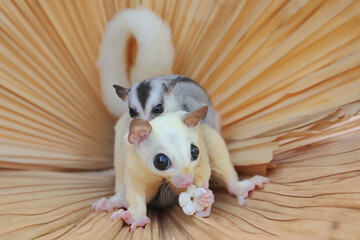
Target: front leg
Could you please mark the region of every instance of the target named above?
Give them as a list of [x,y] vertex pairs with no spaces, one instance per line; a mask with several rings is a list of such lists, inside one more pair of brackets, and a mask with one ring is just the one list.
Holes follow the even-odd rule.
[[132,196],[139,200],[138,201],[135,205],[133,204],[129,204],[129,208],[125,211],[126,210],[121,209],[113,214],[112,214],[111,218],[112,220],[116,220],[123,219],[127,224],[131,225],[131,232],[133,232],[134,231],[136,227],[142,227],[146,225],[146,224],[150,222],[149,218],[146,215],[146,201],[143,200],[145,196],[139,195],[137,193]]
[[[206,144],[203,139],[199,136],[198,148],[199,146],[199,157],[197,166],[194,169],[194,175],[193,184],[197,187],[201,187],[205,184],[209,182],[211,174],[210,160],[209,159],[208,152]],[[201,127],[197,127],[197,132],[198,136],[202,135],[201,131]]]
[[129,205],[127,210],[125,211],[121,209],[113,214],[110,219],[114,220],[123,219],[127,224],[131,225],[131,231],[133,232],[137,226],[141,227],[144,226],[149,222],[149,218],[146,215],[147,210],[146,207],[146,195],[145,190],[148,189],[148,186],[136,183],[136,179],[129,178],[129,174],[124,174],[127,180],[125,181],[126,185],[126,199]]
[[[209,189],[209,180],[211,175],[211,171],[209,159],[207,151],[207,148],[204,141],[200,138],[199,144],[200,156],[199,163],[197,166],[194,170],[195,174],[194,175],[194,184],[196,187],[200,187],[204,188],[206,192],[204,193],[196,199],[197,203],[198,204],[203,207],[204,207],[204,210],[195,213],[199,216],[202,217],[208,217],[210,214],[211,208],[214,201],[214,196],[213,192]],[[198,134],[202,134],[199,131]]]
[[115,208],[127,208],[128,204],[125,198],[125,190],[124,175],[125,161],[122,156],[126,153],[127,149],[122,142],[122,138],[123,132],[118,128],[123,126],[120,124],[124,124],[124,119],[120,119],[116,126],[116,133],[114,147],[114,156],[115,178],[115,195],[108,199],[104,197],[92,204],[92,208],[97,212],[105,211],[110,212]]
[[204,188],[206,192],[204,193],[196,199],[197,203],[202,206],[205,207],[204,210],[197,212],[196,213],[197,216],[204,217],[208,217],[210,214],[211,208],[214,201],[214,197],[213,193],[209,188],[209,183],[206,183],[201,187]]
[[157,190],[160,185],[162,180],[160,176],[155,176],[144,168],[139,161],[135,153],[130,151],[128,154],[124,174],[126,194],[126,200],[128,204],[128,209],[125,211],[121,209],[113,214],[110,219],[114,220],[123,219],[127,224],[131,225],[131,231],[133,232],[136,227],[142,227],[149,223],[149,219],[146,215],[147,211],[147,202],[156,194]]
[[232,163],[225,143],[221,136],[214,130],[206,125],[202,125],[202,130],[203,138],[208,149],[210,161],[211,166],[214,178],[225,184],[227,188],[230,193],[237,196],[239,205],[244,206],[245,204],[245,199],[248,195],[249,191],[254,190],[256,186],[262,187],[263,183],[268,183],[269,179],[259,176],[255,176],[247,180],[239,181],[237,174]]

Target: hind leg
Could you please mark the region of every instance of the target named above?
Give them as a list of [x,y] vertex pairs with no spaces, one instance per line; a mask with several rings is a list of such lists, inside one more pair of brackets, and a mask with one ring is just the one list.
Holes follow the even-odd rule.
[[115,208],[127,208],[128,206],[125,195],[126,195],[124,180],[124,160],[120,157],[122,153],[126,150],[118,142],[122,140],[116,134],[115,143],[114,159],[115,173],[115,194],[109,199],[105,198],[105,197],[92,204],[92,208],[97,212],[105,211],[110,212]]
[[126,200],[126,195],[125,186],[123,182],[123,178],[120,179],[120,177],[123,177],[116,174],[115,192],[117,192],[109,199],[108,199],[104,197],[92,204],[92,209],[93,209],[97,212],[99,212],[103,211],[110,212],[115,208],[127,208],[128,204]]
[[93,209],[97,212],[105,211],[106,212],[111,212],[113,209],[118,208],[127,208],[128,206],[128,204],[125,197],[125,189],[122,190],[114,195],[109,199],[108,199],[104,197],[92,204],[92,209]]
[[130,160],[128,158],[128,162],[125,174],[125,186],[128,191],[126,191],[126,199],[129,204],[127,210],[125,211],[122,209],[112,214],[111,219],[116,220],[123,219],[127,224],[131,225],[131,231],[133,232],[136,227],[142,227],[149,223],[149,219],[146,215],[147,211],[147,202],[154,197],[157,191],[157,187],[161,184],[162,178],[158,176],[154,175],[148,174],[146,169],[139,166],[139,161],[134,158]]
[[203,138],[207,147],[213,176],[216,180],[220,180],[227,188],[230,193],[237,196],[239,205],[244,206],[245,204],[245,197],[247,197],[249,192],[255,189],[256,186],[262,187],[264,183],[268,183],[269,179],[259,176],[255,176],[247,180],[239,181],[237,174],[232,163],[225,143],[221,136],[217,132],[211,128],[203,124],[202,129]]

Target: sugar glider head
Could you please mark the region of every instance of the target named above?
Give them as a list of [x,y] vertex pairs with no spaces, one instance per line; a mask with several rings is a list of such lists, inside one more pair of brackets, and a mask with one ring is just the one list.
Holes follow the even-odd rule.
[[208,106],[204,106],[191,113],[182,111],[176,112],[170,112],[160,117],[154,119],[150,123],[142,119],[134,119],[131,123],[128,138],[128,142],[135,145],[135,150],[143,163],[152,173],[162,177],[178,188],[186,188],[192,184],[194,176],[194,169],[199,163],[201,157],[202,151],[200,144],[200,137],[198,133],[198,125],[200,121],[205,118],[208,110]]
[[115,89],[118,96],[124,101],[128,103],[129,109],[129,113],[130,117],[134,119],[138,118],[150,121],[156,117],[161,115],[169,111],[175,111],[179,110],[174,101],[172,92],[175,84],[185,77],[177,75],[165,75],[151,78],[141,81],[133,85],[131,89],[125,88],[118,85],[112,85]]

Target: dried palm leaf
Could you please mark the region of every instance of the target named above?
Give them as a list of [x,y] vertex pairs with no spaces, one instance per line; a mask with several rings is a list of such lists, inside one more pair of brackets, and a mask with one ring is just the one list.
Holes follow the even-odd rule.
[[[359,178],[359,169],[360,49],[360,2],[355,0],[308,1],[266,0],[251,1],[151,0],[104,0],[55,1],[37,0],[21,1],[1,0],[0,5],[0,167],[0,238],[8,239],[40,237],[44,239],[63,238],[119,239],[130,238],[127,227],[122,227],[122,222],[110,222],[106,213],[98,215],[90,212],[88,206],[99,197],[112,195],[114,177],[108,172],[63,173],[38,170],[70,171],[111,169],[112,165],[113,119],[103,105],[96,62],[105,24],[120,10],[126,8],[148,7],[162,17],[171,26],[176,53],[173,72],[186,75],[196,80],[207,90],[222,118],[222,133],[228,145],[233,162],[241,172],[266,174],[267,169],[272,183],[251,195],[247,208],[235,207],[235,200],[218,190],[212,216],[208,219],[183,216],[177,206],[164,211],[150,211],[152,223],[146,229],[135,232],[134,238],[201,238],[208,236],[215,238],[272,238],[279,235],[295,234],[318,234],[325,239],[329,237],[350,239],[360,235],[356,226],[359,222],[359,193],[355,187]],[[136,43],[134,39],[129,46],[129,67],[136,56]]]
[[[178,205],[162,211],[149,209],[150,224],[143,229],[136,230],[132,238],[174,239],[235,239],[241,237],[248,239],[278,239],[278,236],[288,236],[295,234],[308,238],[321,239],[335,238],[354,239],[360,236],[358,225],[360,218],[360,192],[357,187],[360,180],[359,172],[360,138],[359,119],[355,121],[333,128],[333,132],[341,132],[345,129],[354,129],[348,133],[335,135],[309,146],[299,147],[277,154],[273,162],[277,164],[276,168],[269,171],[268,175],[272,182],[265,185],[264,189],[253,192],[248,199],[246,208],[238,207],[236,198],[230,196],[222,189],[217,189],[215,196],[216,200],[210,218],[205,219],[194,216],[185,216]],[[130,239],[129,227],[118,221],[110,221],[110,213],[95,213],[90,210],[90,204],[98,198],[111,195],[113,188],[113,172],[100,172],[66,173],[31,171],[2,171],[0,185],[1,192],[0,203],[0,239],[15,239],[25,236],[43,239]]]

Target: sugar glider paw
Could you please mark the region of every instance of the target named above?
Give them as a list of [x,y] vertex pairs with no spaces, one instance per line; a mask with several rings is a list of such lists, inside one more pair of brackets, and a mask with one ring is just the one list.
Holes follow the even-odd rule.
[[268,183],[269,179],[265,177],[259,176],[254,176],[252,178],[237,182],[236,186],[231,186],[229,191],[236,195],[238,200],[238,204],[241,206],[245,206],[246,204],[245,198],[248,197],[249,192],[253,190],[258,186],[258,187],[262,188],[264,183]]
[[147,225],[150,221],[148,217],[144,216],[146,217],[143,217],[139,220],[136,221],[132,223],[130,229],[131,227],[131,232],[135,232],[133,231],[137,228],[135,227],[143,227]]
[[130,225],[134,222],[135,222],[135,221],[132,216],[129,210],[126,211],[122,209],[120,209],[120,210],[112,214],[111,219],[112,220],[116,220],[123,219],[126,223]]
[[206,183],[201,187],[207,192],[201,194],[199,197],[195,197],[198,204],[199,204],[205,207],[211,207],[214,201],[214,197],[213,192],[209,189],[209,185],[210,184]]
[[111,217],[112,220],[117,220],[122,219],[129,225],[131,225],[131,232],[133,232],[134,231],[136,227],[142,227],[149,223],[150,222],[149,218],[145,216],[139,219],[140,220],[135,220],[132,216],[130,211],[125,211],[122,209],[120,209],[120,210],[114,213]]
[[210,214],[211,208],[214,201],[214,197],[213,192],[209,189],[209,185],[210,184],[206,183],[201,187],[207,192],[201,194],[199,197],[195,197],[195,202],[196,200],[197,204],[202,206],[205,208],[201,211],[197,211],[196,214],[197,216],[204,217],[208,217]]
[[118,208],[127,207],[126,204],[124,204],[120,202],[119,203],[111,201],[111,200],[104,197],[102,198],[96,202],[92,204],[92,209],[93,209],[97,212],[105,211],[106,212],[111,212],[114,208]]
[[100,212],[104,211],[109,212],[113,210],[113,206],[111,202],[106,198],[104,197],[92,204],[92,210],[93,208],[96,212]]
[[211,209],[211,205],[210,207],[206,207],[203,211],[196,212],[195,214],[200,217],[207,218],[205,217],[209,217]]

